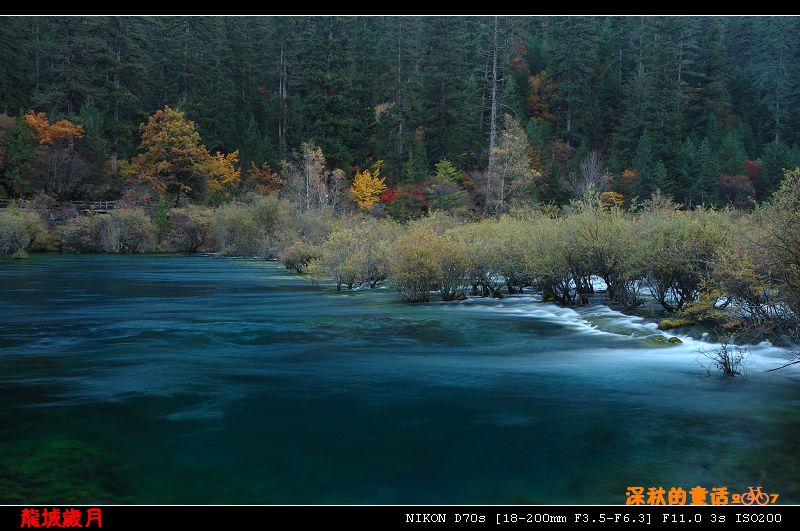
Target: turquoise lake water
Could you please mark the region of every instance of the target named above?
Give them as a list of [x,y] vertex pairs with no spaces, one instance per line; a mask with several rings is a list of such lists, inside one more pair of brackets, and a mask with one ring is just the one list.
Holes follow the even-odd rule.
[[238,503],[624,503],[626,486],[728,487],[733,493],[753,484],[781,494],[780,501],[800,503],[800,369],[764,373],[780,364],[786,352],[765,344],[753,347],[747,380],[709,376],[699,363],[699,349],[714,347],[685,337],[683,345],[663,346],[654,342],[655,324],[596,305],[575,310],[538,302],[532,295],[407,306],[389,289],[343,293],[314,287],[272,262],[183,256],[92,256],[34,255],[28,260],[0,262],[0,502]]

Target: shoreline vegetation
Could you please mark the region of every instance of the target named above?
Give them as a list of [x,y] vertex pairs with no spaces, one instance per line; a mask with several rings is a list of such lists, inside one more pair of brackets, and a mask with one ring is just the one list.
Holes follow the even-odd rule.
[[648,301],[665,313],[658,328],[665,331],[695,325],[715,330],[719,336],[745,342],[767,339],[790,346],[797,341],[797,305],[800,300],[800,270],[793,254],[800,249],[800,170],[786,173],[785,181],[770,201],[754,206],[754,210],[696,208],[687,212],[657,193],[644,203],[626,209],[596,194],[558,209],[543,205],[514,208],[500,216],[468,220],[440,211],[403,222],[362,212],[336,216],[327,209],[299,212],[295,203],[277,194],[263,195],[252,193],[218,206],[188,205],[167,209],[163,200],[126,204],[105,214],[67,214],[52,222],[52,209],[35,201],[20,201],[0,211],[0,252],[15,258],[26,257],[28,252],[56,251],[68,253],[211,253],[223,256],[254,257],[277,260],[316,285],[328,284],[335,290],[369,289],[390,282],[405,303],[464,300],[467,295],[494,298],[530,291],[539,292],[543,301],[572,307],[600,301],[632,313]]

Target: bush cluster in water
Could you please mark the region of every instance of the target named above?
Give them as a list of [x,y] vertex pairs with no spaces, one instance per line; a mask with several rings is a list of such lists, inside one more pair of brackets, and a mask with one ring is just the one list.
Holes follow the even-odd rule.
[[800,215],[800,171],[791,171],[772,200],[756,207],[752,212],[698,208],[686,212],[658,194],[640,206],[627,210],[594,199],[575,202],[560,209],[537,207],[513,210],[503,216],[467,221],[439,212],[406,223],[365,215],[337,217],[323,210],[307,211],[276,195],[253,195],[215,208],[191,205],[161,213],[126,207],[101,215],[76,215],[45,232],[45,225],[34,212],[11,208],[0,212],[0,253],[23,253],[40,239],[66,252],[100,252],[127,253],[161,251],[186,252],[208,251],[230,256],[254,256],[280,259],[287,267],[306,274],[317,284],[331,280],[337,289],[372,288],[388,278],[406,302],[426,302],[436,293],[444,300],[464,299],[468,294],[497,297],[529,287],[541,292],[544,300],[567,305],[582,304],[593,288],[593,277],[604,280],[608,301],[627,306],[637,306],[643,293],[649,295],[668,311],[684,310],[686,320],[712,319],[732,326],[743,319],[766,328],[795,329],[800,303],[800,228],[795,221]]

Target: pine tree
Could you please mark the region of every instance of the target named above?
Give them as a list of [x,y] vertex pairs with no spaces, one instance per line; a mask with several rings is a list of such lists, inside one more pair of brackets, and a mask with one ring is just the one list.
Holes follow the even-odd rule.
[[254,116],[251,113],[246,124],[241,129],[242,133],[238,145],[241,146],[241,161],[242,167],[250,167],[251,163],[259,167],[265,162],[273,159],[271,147],[268,137],[262,134]]
[[710,140],[706,136],[697,148],[695,163],[697,170],[697,175],[691,186],[691,192],[695,204],[702,204],[711,205],[716,204],[719,200],[719,165],[716,157],[712,150]]
[[471,74],[459,92],[453,104],[455,114],[458,118],[448,132],[448,151],[451,155],[453,160],[458,162],[463,167],[472,170],[484,165],[485,157],[480,147],[483,143],[483,132],[480,127],[482,113],[481,90],[475,75]]
[[655,100],[651,76],[643,66],[639,66],[631,82],[626,91],[626,111],[622,119],[620,126],[615,135],[615,149],[622,159],[632,160],[634,156],[641,138],[656,121],[656,110],[652,107]]
[[157,243],[160,244],[166,236],[170,228],[170,223],[167,212],[167,208],[165,199],[163,195],[160,195],[152,216],[152,223],[156,237]]
[[748,158],[741,140],[741,135],[736,131],[728,131],[724,136],[717,151],[719,162],[719,167],[721,174],[731,176],[744,174],[744,161]]
[[759,199],[767,199],[777,190],[783,178],[785,171],[797,167],[800,163],[800,154],[797,149],[793,149],[779,140],[768,143],[764,148],[761,159]]
[[682,146],[677,158],[675,186],[670,191],[671,195],[687,206],[692,206],[692,187],[697,178],[698,170],[696,163],[697,157],[697,145],[692,137],[687,137]]
[[649,133],[645,132],[640,138],[637,147],[635,155],[632,162],[633,169],[636,171],[637,177],[630,191],[631,197],[647,198],[658,185],[655,173],[656,163],[655,159],[653,142]]
[[558,82],[557,91],[560,96],[559,125],[568,146],[577,146],[586,136],[587,128],[582,110],[587,108],[593,97],[587,80],[591,78],[594,70],[591,62],[598,37],[599,26],[587,17],[554,17],[548,21],[547,31],[548,41],[551,48],[548,70],[553,79]]
[[105,118],[100,110],[96,105],[94,100],[91,96],[86,98],[78,113],[78,122],[83,125],[86,133],[82,141],[83,145],[81,151],[93,168],[95,185],[102,185],[107,174],[106,163],[108,159],[108,145],[105,134]]
[[16,119],[13,126],[7,134],[7,143],[5,169],[3,184],[10,195],[19,195],[29,187],[31,172],[34,156],[34,140],[23,113],[20,113]]
[[423,134],[419,129],[411,140],[408,152],[408,158],[405,166],[406,170],[406,179],[410,182],[417,182],[425,180],[430,174],[430,166],[427,155],[425,145],[422,139]]
[[668,179],[668,174],[666,166],[660,158],[653,169],[650,187],[651,194],[657,190],[664,192],[672,187]]

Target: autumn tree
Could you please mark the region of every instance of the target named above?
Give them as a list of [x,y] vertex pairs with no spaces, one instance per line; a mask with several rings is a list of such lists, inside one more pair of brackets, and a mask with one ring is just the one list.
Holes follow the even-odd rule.
[[494,164],[487,181],[487,206],[490,212],[499,213],[506,211],[510,203],[523,199],[527,196],[536,195],[534,188],[535,179],[541,176],[541,172],[535,167],[530,146],[525,133],[511,115],[505,115],[505,126],[499,135],[498,142],[494,149]]
[[267,195],[279,192],[284,184],[284,180],[275,172],[272,169],[269,164],[265,162],[259,166],[251,161],[249,170],[242,183],[245,191],[254,191],[261,194]]
[[591,198],[594,194],[606,192],[611,184],[611,176],[608,171],[605,161],[601,158],[598,152],[593,150],[586,157],[581,163],[578,174],[572,172],[570,181],[575,197],[579,199]]
[[344,171],[340,168],[336,168],[328,176],[329,203],[333,213],[338,214],[347,209],[348,201],[348,180]]
[[175,197],[175,206],[179,206],[181,194],[197,197],[208,188],[213,193],[231,189],[238,182],[239,172],[235,167],[238,162],[238,152],[227,154],[218,153],[212,156],[201,142],[195,123],[187,119],[184,113],[166,106],[153,114],[146,124],[141,124],[142,139],[140,146],[141,153],[132,159],[132,163],[138,182],[158,193],[165,193]]
[[207,188],[210,199],[215,203],[219,203],[226,199],[230,198],[231,194],[236,190],[240,180],[241,173],[237,166],[239,161],[239,151],[238,150],[227,154],[218,152],[209,157],[208,164],[208,179]]
[[31,110],[25,113],[25,120],[37,145],[33,172],[34,183],[38,188],[61,199],[70,199],[88,192],[88,179],[89,169],[84,158],[75,150],[75,142],[85,135],[84,127],[63,118],[51,123],[44,112],[35,112]]
[[328,200],[326,160],[321,148],[309,142],[302,144],[302,149],[296,156],[293,162],[283,161],[283,172],[286,185],[284,189],[284,195],[290,200],[297,205],[301,212],[322,211],[326,205]]
[[85,133],[84,127],[65,119],[61,119],[51,123],[44,112],[36,112],[31,110],[25,113],[25,119],[36,141],[41,145],[48,145],[62,143],[66,144],[70,147],[74,147],[74,141],[79,138],[83,137]]
[[361,209],[368,212],[379,200],[381,194],[386,188],[383,177],[380,174],[380,169],[383,161],[379,161],[373,166],[372,170],[366,169],[360,172],[356,172],[350,190],[356,205]]

